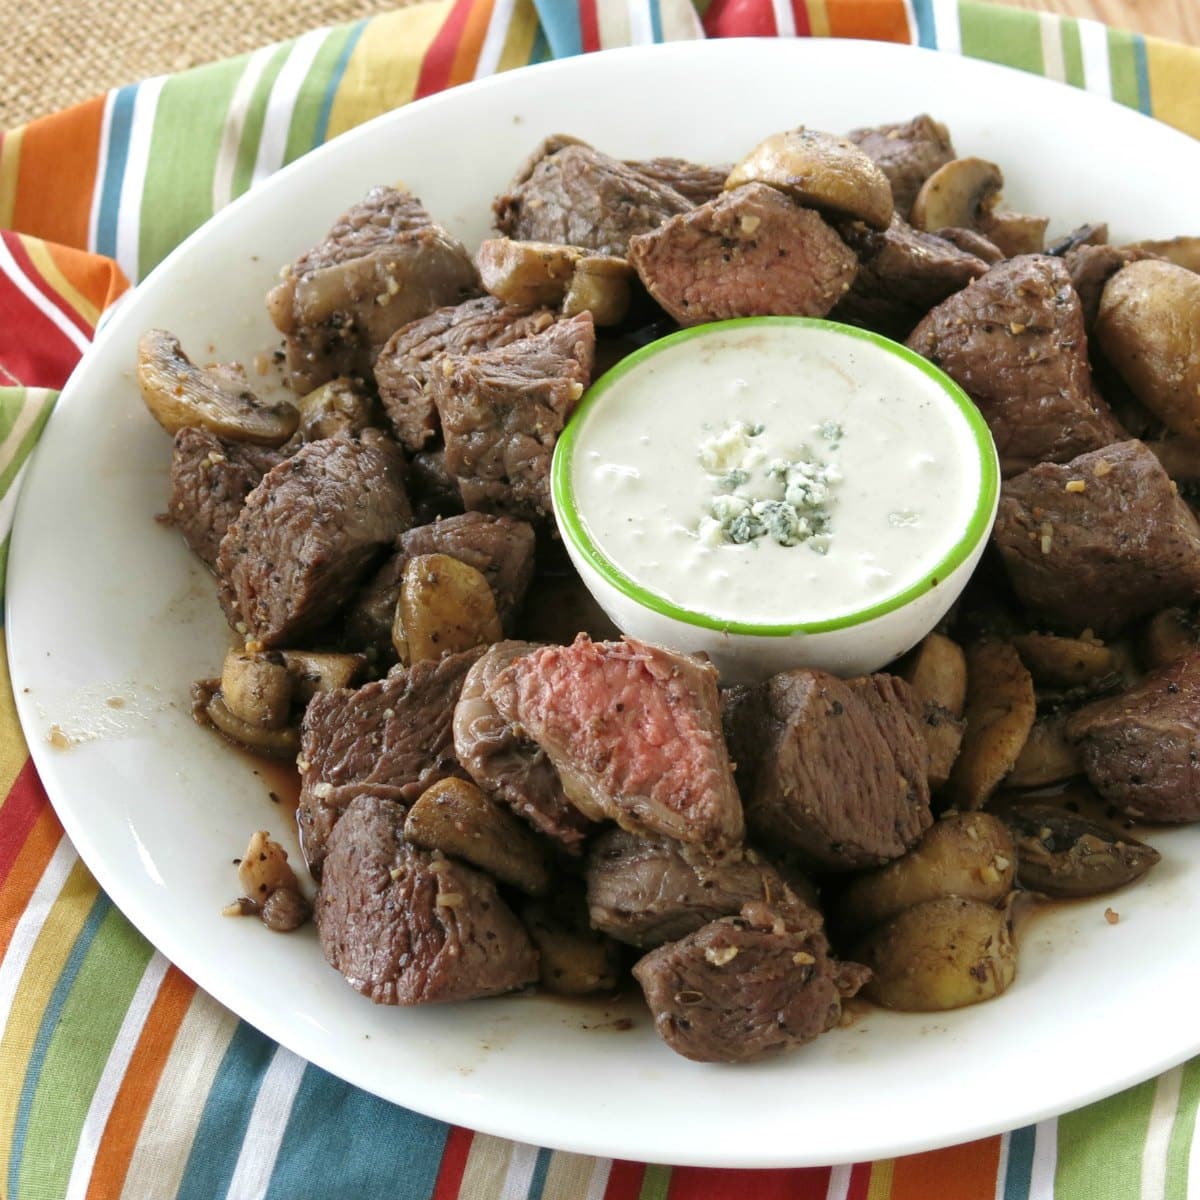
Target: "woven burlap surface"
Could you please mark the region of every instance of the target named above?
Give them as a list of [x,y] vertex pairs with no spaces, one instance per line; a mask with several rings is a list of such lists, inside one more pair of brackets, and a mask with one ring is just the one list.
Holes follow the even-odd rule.
[[84,100],[102,91],[160,73],[176,71],[243,52],[323,26],[395,9],[412,0],[85,0],[0,0],[0,128],[8,128]]

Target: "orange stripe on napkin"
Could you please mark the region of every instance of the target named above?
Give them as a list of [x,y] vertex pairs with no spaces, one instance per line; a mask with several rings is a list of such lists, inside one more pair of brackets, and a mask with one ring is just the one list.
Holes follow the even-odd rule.
[[91,196],[95,187],[105,103],[103,95],[64,111],[33,122],[25,127],[21,146],[19,173],[11,226],[21,232],[82,249],[88,244],[89,205],[79,203],[81,196]]
[[890,1200],[926,1200],[930,1197],[952,1197],[956,1200],[994,1200],[1000,1153],[1000,1138],[992,1137],[940,1150],[895,1159]]
[[837,4],[828,6],[829,32],[831,36],[896,42],[906,44],[913,41],[904,0],[840,0]]
[[[4,957],[18,922],[64,834],[61,826],[52,809],[47,806],[38,816],[5,878],[0,894],[0,960]],[[34,776],[36,787],[41,787]]]
[[450,74],[449,85],[454,86],[473,79],[479,60],[480,54],[492,14],[494,0],[474,0],[470,4],[460,43],[454,57]]
[[110,1200],[120,1195],[150,1105],[179,1030],[196,990],[196,985],[176,967],[169,967],[145,1022],[117,1093],[97,1151],[86,1196],[88,1200]]

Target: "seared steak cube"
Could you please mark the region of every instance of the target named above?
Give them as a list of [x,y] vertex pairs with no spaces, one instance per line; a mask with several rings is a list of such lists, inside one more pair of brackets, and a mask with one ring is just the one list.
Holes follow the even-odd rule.
[[946,127],[925,113],[907,122],[852,130],[845,136],[877,163],[891,184],[896,211],[906,218],[924,181],[938,169],[955,158],[956,154]]
[[247,498],[243,508],[220,543],[216,567],[222,586],[222,602],[232,625],[267,646],[296,645],[331,619],[356,591],[358,585],[412,521],[399,452],[379,438],[361,441],[337,438],[309,443],[268,472]]
[[1135,820],[1186,822],[1200,820],[1200,654],[1192,654],[1155,671],[1122,695],[1092,703],[1070,716],[1066,730],[1079,744],[1088,778],[1102,797]]
[[852,287],[830,315],[832,319],[856,323],[902,340],[930,309],[986,272],[990,264],[939,236],[913,229],[897,213],[886,231],[875,230],[861,222],[844,223],[838,227],[839,234],[858,256],[860,265]]
[[444,433],[447,469],[457,478],[466,509],[495,512],[531,519],[546,519],[551,513],[549,478],[550,464],[557,438],[591,378],[596,336],[589,312],[568,319],[559,321],[541,333],[493,350],[463,355],[447,355],[439,359],[433,377],[433,393]]
[[376,356],[395,330],[442,306],[455,304],[479,293],[474,265],[462,245],[434,224],[415,196],[389,187],[377,187],[339,218],[326,238],[300,257],[266,298],[271,319],[287,340],[287,366],[291,388],[302,394],[339,375],[369,375]]
[[557,771],[540,745],[521,735],[509,720],[501,716],[488,693],[493,680],[516,659],[538,648],[533,643],[506,640],[490,647],[468,672],[454,713],[453,728],[456,758],[478,786],[569,852],[577,853],[592,823],[566,799]]
[[841,871],[881,865],[903,855],[931,824],[927,747],[921,729],[922,709],[908,685],[893,676],[877,675],[847,682],[821,671],[802,668],[776,675],[763,684],[755,704],[743,703],[738,714],[743,721],[758,715],[761,733],[757,749],[742,737],[746,760],[739,764],[739,778],[746,775],[746,817],[751,829],[763,843],[789,849],[815,869]]
[[596,644],[582,634],[571,646],[546,646],[516,659],[494,678],[488,693],[500,714],[539,744],[557,769],[567,796],[588,818],[611,819],[634,832],[657,833],[717,849],[738,843],[743,833],[742,812],[721,730],[715,671],[707,662],[630,639]]
[[483,650],[478,648],[438,659],[422,661],[408,668],[395,668],[386,678],[355,689],[338,689],[316,693],[302,719],[299,761],[302,777],[297,817],[306,863],[319,878],[330,833],[351,801],[360,794],[381,796],[408,805],[437,780],[462,773],[454,757],[451,722],[465,676]]
[[1140,441],[1126,441],[1083,455],[1063,465],[1043,464],[1003,484],[993,536],[1016,592],[1035,620],[1073,635],[1088,627],[1105,637],[1141,616],[1200,595],[1200,526],[1155,456]]
[[514,181],[509,191],[494,201],[497,230],[515,240],[574,245],[617,256],[625,256],[631,236],[652,230],[670,217],[693,207],[692,202],[668,184],[582,143],[554,137],[547,140]]
[[279,463],[282,457],[278,451],[252,444],[225,440],[202,428],[185,426],[176,433],[173,446],[168,513],[172,524],[179,530],[188,546],[210,569],[214,569],[221,539],[240,512],[247,497],[266,473]]
[[908,337],[907,345],[945,371],[961,385],[979,407],[994,437],[1004,475],[1013,475],[1040,462],[1062,462],[1120,439],[1124,435],[1093,386],[1081,306],[1062,260],[1044,255],[1024,255],[998,263],[980,278],[933,309]]
[[658,183],[668,185],[694,204],[702,204],[717,197],[724,189],[725,181],[732,170],[732,164],[712,166],[693,163],[688,160],[672,157],[658,157],[646,160],[627,160],[625,165]]
[[454,306],[443,307],[400,328],[386,343],[376,361],[374,371],[381,401],[399,441],[412,452],[420,451],[441,431],[437,411],[430,389],[430,373],[434,360],[443,353],[461,354],[496,348],[538,333],[553,323],[554,315],[547,309],[528,309],[504,304],[494,297],[485,296]]
[[808,1043],[840,1021],[843,999],[853,996],[869,976],[869,970],[856,964],[831,959],[818,912],[798,903],[777,908],[756,901],[745,906],[740,914],[711,922],[681,940],[651,951],[632,968],[653,1013],[657,1032],[672,1049],[691,1060],[706,1062],[749,1062]]
[[326,958],[354,988],[378,1004],[409,1005],[457,1001],[500,994],[534,982],[538,974],[537,955],[522,925],[506,906],[491,878],[454,860],[413,847],[403,841],[404,806],[381,796],[361,795],[349,807],[332,835],[316,906],[317,931]]
[[535,539],[531,526],[522,521],[473,512],[414,527],[401,535],[397,550],[360,590],[344,617],[341,640],[348,649],[370,652],[378,659],[387,660],[392,654],[391,631],[405,566],[416,555],[445,554],[481,571],[491,588],[504,629],[511,631],[533,574]]
[[1072,285],[1079,296],[1083,311],[1085,328],[1090,335],[1095,322],[1104,288],[1110,278],[1129,263],[1155,256],[1149,252],[1135,247],[1120,247],[1107,244],[1084,243],[1067,251],[1063,257]]
[[748,901],[777,903],[789,893],[781,875],[755,851],[738,848],[716,856],[664,837],[647,838],[616,829],[604,833],[589,846],[586,871],[588,908],[592,926],[618,940],[646,950],[680,938],[721,917],[736,915]]
[[631,239],[628,257],[652,297],[680,324],[687,325],[731,318],[765,315],[825,316],[848,291],[857,270],[856,256],[817,213],[798,204],[776,189],[756,182],[726,193],[698,208],[679,215],[652,232]]

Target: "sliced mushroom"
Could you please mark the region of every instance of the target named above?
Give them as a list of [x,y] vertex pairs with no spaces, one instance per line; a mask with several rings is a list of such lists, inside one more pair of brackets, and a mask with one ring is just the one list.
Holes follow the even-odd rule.
[[586,311],[591,312],[595,326],[609,326],[618,324],[628,312],[631,299],[631,281],[635,273],[626,259],[614,256],[596,255],[582,258],[577,263],[562,303],[562,313],[567,317]]
[[292,677],[296,702],[306,705],[317,692],[349,687],[359,679],[366,667],[366,656],[362,654],[323,652],[300,650],[283,650],[279,654]]
[[1194,652],[1200,647],[1200,622],[1194,609],[1175,607],[1158,612],[1148,623],[1143,632],[1141,644],[1142,657],[1147,668],[1151,670],[1158,668]]
[[267,831],[260,830],[253,834],[239,864],[238,877],[242,895],[257,904],[262,905],[272,893],[281,887],[299,891],[299,882],[289,862],[286,850],[272,839]]
[[840,218],[858,219],[879,230],[888,229],[893,211],[893,197],[890,183],[880,167],[854,143],[831,134],[802,128],[776,134],[761,142],[733,168],[725,183],[726,191],[754,182],[760,182],[786,192],[801,203]]
[[530,901],[520,911],[521,920],[539,953],[539,981],[548,992],[563,995],[582,995],[613,991],[617,988],[621,969],[621,948],[615,941],[589,928],[582,905],[563,904],[558,897],[553,901]]
[[371,399],[358,384],[344,377],[339,377],[306,394],[295,402],[300,413],[299,432],[304,441],[314,441],[340,435],[352,436],[371,426],[373,417]]
[[1072,250],[1084,245],[1102,245],[1108,243],[1108,227],[1106,222],[1083,224],[1059,238],[1046,247],[1045,252],[1053,256],[1062,257]]
[[456,778],[447,778],[433,785],[419,797],[408,812],[404,826],[405,840],[416,846],[458,858],[486,872],[498,880],[533,895],[543,895],[550,887],[550,872],[545,847],[526,826],[483,793],[474,783]]
[[206,719],[223,734],[235,742],[249,749],[278,758],[293,759],[299,748],[299,732],[294,726],[281,729],[265,729],[243,720],[232,712],[219,693],[212,696],[202,710]]
[[476,263],[484,289],[507,304],[534,307],[541,305],[556,306],[561,302],[569,286],[577,263],[585,252],[578,247],[551,243],[518,241],[507,238],[493,238],[482,241],[476,257]]
[[1037,685],[1052,688],[1069,688],[1092,683],[1112,673],[1116,668],[1116,660],[1112,650],[1097,638],[1074,638],[1043,634],[1031,633],[1013,636],[1012,642]]
[[1006,210],[996,210],[985,213],[979,230],[1009,258],[1024,254],[1043,253],[1045,246],[1045,232],[1048,225],[1048,218]]
[[1056,897],[1075,897],[1095,895],[1123,886],[1139,878],[1160,861],[1160,854],[1150,846],[1082,816],[1052,805],[1019,805],[1009,810],[1004,817],[1013,832],[1017,847],[1018,879],[1023,887]]
[[1011,772],[1004,781],[1006,787],[1021,788],[1043,787],[1081,774],[1084,770],[1078,747],[1066,736],[1066,721],[1071,713],[1064,709],[1041,716],[1036,720]]
[[276,447],[289,439],[297,429],[300,417],[296,407],[286,402],[270,405],[261,402],[234,368],[201,368],[194,365],[183,352],[177,338],[162,330],[149,330],[138,340],[137,381],[145,404],[157,421],[171,434],[187,426],[201,427],[223,438]]
[[262,730],[278,730],[287,726],[292,702],[293,680],[281,656],[273,652],[256,652],[235,649],[228,652],[223,665],[220,688],[225,705],[236,718]]
[[915,199],[909,221],[916,228],[931,232],[947,227],[954,227],[981,231],[986,218],[995,206],[1004,182],[1001,170],[996,164],[977,157],[963,157],[945,164],[926,179]]
[[392,639],[398,658],[406,665],[502,640],[503,633],[491,587],[481,572],[466,563],[444,554],[416,555],[405,566],[393,622]]
[[967,667],[964,652],[958,644],[944,635],[935,632],[927,635],[917,647],[898,664],[895,672],[907,681],[921,701],[936,705],[958,718],[962,715],[967,689]]

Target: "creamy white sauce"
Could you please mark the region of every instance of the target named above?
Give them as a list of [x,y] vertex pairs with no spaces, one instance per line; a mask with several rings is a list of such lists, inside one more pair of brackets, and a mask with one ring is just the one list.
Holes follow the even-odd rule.
[[[696,336],[660,351],[613,383],[587,413],[577,436],[572,463],[573,488],[581,521],[600,552],[635,583],[681,607],[724,620],[761,624],[804,624],[832,619],[881,603],[930,575],[961,538],[978,499],[982,470],[971,430],[950,396],[921,370],[868,341],[809,326],[753,326]],[[714,524],[713,499],[726,494],[762,499],[770,485],[762,464],[780,460],[833,467],[821,535],[784,545],[768,535],[737,543]],[[734,487],[724,474],[745,462],[750,445],[750,479]],[[783,497],[783,482],[778,473],[773,500]]]

